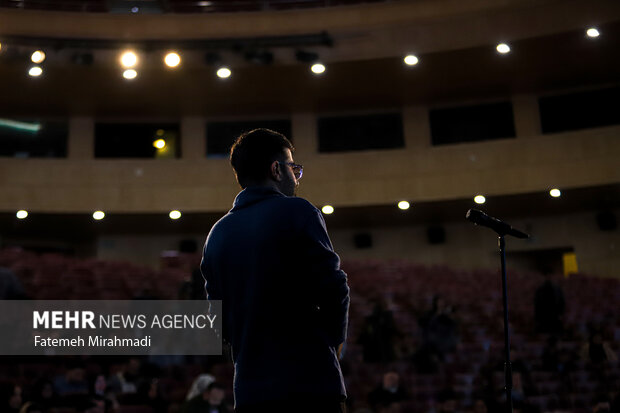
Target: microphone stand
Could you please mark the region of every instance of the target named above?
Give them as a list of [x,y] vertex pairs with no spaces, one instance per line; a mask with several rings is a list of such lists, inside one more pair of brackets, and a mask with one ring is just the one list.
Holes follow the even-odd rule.
[[470,209],[465,217],[476,225],[485,226],[494,230],[498,235],[498,240],[501,264],[502,282],[503,313],[504,333],[505,378],[506,408],[507,413],[513,413],[512,394],[513,385],[512,370],[512,366],[510,358],[510,334],[509,329],[508,306],[507,280],[506,269],[505,236],[510,235],[519,238],[529,238],[529,235],[513,228],[508,224],[495,218],[490,217],[483,212],[475,209]]
[[498,238],[501,263],[502,283],[502,288],[503,292],[502,296],[503,300],[504,333],[505,377],[506,407],[506,413],[512,413],[513,409],[512,400],[512,390],[513,386],[512,375],[512,366],[510,358],[510,336],[509,329],[508,306],[507,281],[506,271],[505,250],[505,237],[502,233]]

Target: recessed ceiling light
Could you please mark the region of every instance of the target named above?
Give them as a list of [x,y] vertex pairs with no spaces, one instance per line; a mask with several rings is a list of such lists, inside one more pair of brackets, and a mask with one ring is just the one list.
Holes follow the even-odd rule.
[[474,202],[478,204],[484,204],[486,202],[486,198],[482,195],[478,195],[474,197]]
[[171,219],[175,220],[180,218],[182,214],[181,213],[181,212],[177,210],[172,210],[174,211],[170,211],[169,216]]
[[37,66],[34,66],[30,68],[28,74],[32,77],[36,77],[40,76],[43,72],[42,68]]
[[105,213],[102,211],[95,211],[92,216],[96,220],[101,220],[105,217]]
[[128,80],[131,80],[136,78],[137,76],[137,71],[133,69],[128,69],[123,72],[123,77]]
[[506,54],[510,52],[511,49],[510,48],[506,43],[501,43],[496,46],[496,50],[500,53],[502,54]]
[[174,52],[170,52],[165,56],[164,60],[165,64],[169,67],[173,68],[179,66],[181,59],[178,53]]
[[231,76],[231,71],[229,68],[225,67],[220,67],[217,72],[217,76],[221,78],[227,78]]
[[415,65],[419,62],[419,59],[414,55],[407,55],[404,59],[405,64],[406,64],[410,66]]
[[43,51],[39,50],[36,50],[31,56],[31,61],[36,64],[42,63],[45,59],[45,54]]
[[326,69],[324,65],[320,63],[316,63],[311,66],[311,71],[316,74],[322,74]]
[[153,146],[158,149],[163,149],[166,145],[166,141],[163,139],[158,139],[153,142]]
[[410,203],[407,201],[403,201],[405,200],[398,202],[398,208],[402,210],[406,210],[410,208]]
[[330,205],[326,205],[322,207],[322,212],[327,215],[332,214],[334,212],[334,208]]
[[19,219],[24,219],[28,216],[28,212],[25,210],[19,210],[18,212],[17,210],[16,217]]
[[591,38],[595,38],[599,36],[600,34],[600,33],[596,28],[590,27],[592,28],[588,28],[586,32],[587,36]]
[[135,52],[131,51],[126,51],[121,55],[120,60],[121,65],[125,68],[131,68],[136,66],[138,62],[138,58]]
[[549,191],[550,196],[557,198],[561,196],[561,191],[559,189],[555,188],[554,188]]

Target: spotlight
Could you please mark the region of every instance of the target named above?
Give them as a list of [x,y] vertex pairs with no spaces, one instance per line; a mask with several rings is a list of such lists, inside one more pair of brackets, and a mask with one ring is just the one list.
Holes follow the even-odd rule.
[[274,58],[272,52],[266,51],[250,50],[244,54],[244,57],[247,61],[258,64],[267,65],[272,63]]
[[322,207],[322,212],[327,215],[332,214],[334,212],[334,208],[330,205],[326,205]]
[[105,213],[102,211],[95,211],[92,215],[95,220],[101,220],[105,217]]
[[416,65],[419,61],[419,59],[414,55],[407,55],[404,59],[405,64],[409,65],[410,66]]
[[34,66],[30,68],[28,74],[32,77],[36,77],[40,76],[43,72],[42,68],[38,66]]
[[133,69],[128,69],[123,72],[123,77],[128,80],[131,80],[136,78],[137,76],[137,71]]
[[482,195],[478,195],[474,197],[474,202],[478,204],[484,204],[486,202],[486,198]]
[[19,210],[18,212],[17,210],[16,217],[19,219],[24,219],[28,216],[28,212],[25,210]]
[[163,149],[166,145],[166,141],[163,139],[158,139],[153,142],[153,146],[158,149]]
[[312,52],[308,52],[301,50],[297,50],[295,54],[296,59],[300,62],[303,63],[311,63],[315,62],[319,59],[319,55],[316,53]]
[[126,51],[121,55],[120,60],[121,65],[125,68],[131,68],[136,66],[138,62],[138,58],[136,54],[132,51]]
[[181,212],[177,210],[172,210],[174,211],[170,211],[169,216],[171,219],[175,220],[180,218],[182,214],[181,213]]
[[554,188],[550,190],[549,193],[551,197],[557,198],[561,196],[561,191],[558,189],[556,188]]
[[31,61],[36,64],[38,64],[42,63],[45,59],[45,57],[46,57],[44,52],[40,50],[36,50],[31,56]]
[[181,60],[180,55],[175,52],[171,52],[165,55],[164,61],[167,66],[173,68],[177,67],[180,64]]
[[506,54],[510,52],[511,49],[510,49],[509,45],[508,45],[504,43],[501,43],[496,46],[496,50],[500,53],[502,54]]
[[320,63],[316,63],[311,66],[311,71],[316,74],[320,74],[324,73],[326,69],[324,65]]
[[225,67],[220,67],[217,72],[217,76],[221,78],[227,78],[231,76],[231,71],[229,68]]
[[402,210],[406,210],[410,208],[410,203],[407,201],[403,201],[405,200],[398,202],[398,208]]
[[600,34],[600,33],[596,28],[590,27],[592,28],[588,28],[586,32],[587,36],[591,38],[595,38],[599,36]]
[[139,7],[132,7],[131,10],[132,14],[133,12],[134,14],[139,12]]

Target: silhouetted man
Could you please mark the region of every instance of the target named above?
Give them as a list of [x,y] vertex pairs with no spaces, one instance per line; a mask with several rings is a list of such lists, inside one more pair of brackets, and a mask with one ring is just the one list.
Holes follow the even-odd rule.
[[240,135],[231,149],[230,160],[238,182],[243,189],[237,196],[231,210],[213,226],[206,240],[201,270],[205,278],[208,300],[222,300],[223,340],[230,344],[235,371],[234,382],[235,410],[239,412],[344,412],[345,388],[338,359],[338,349],[346,337],[349,297],[346,275],[339,267],[339,257],[334,253],[321,212],[306,200],[294,196],[303,172],[302,166],[294,163],[292,143],[282,135],[268,129],[257,129]]

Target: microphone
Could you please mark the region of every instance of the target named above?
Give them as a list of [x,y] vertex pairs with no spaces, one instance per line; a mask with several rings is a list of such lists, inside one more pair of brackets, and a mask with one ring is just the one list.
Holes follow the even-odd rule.
[[482,211],[475,209],[469,209],[466,214],[466,219],[470,221],[476,225],[488,227],[496,232],[501,236],[508,235],[523,239],[529,238],[529,235],[513,228],[507,223],[498,219],[488,215]]

